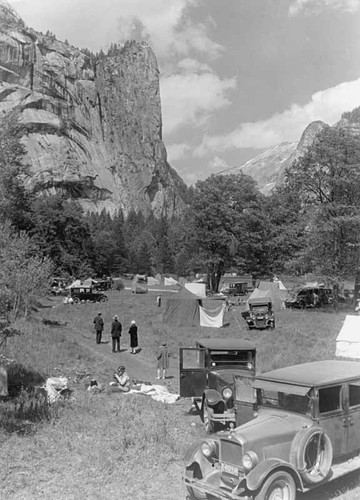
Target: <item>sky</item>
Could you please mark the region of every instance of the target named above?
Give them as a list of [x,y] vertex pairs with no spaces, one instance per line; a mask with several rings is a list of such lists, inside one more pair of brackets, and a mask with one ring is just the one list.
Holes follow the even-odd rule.
[[317,119],[332,125],[340,119],[342,113],[360,106],[360,0],[9,0],[11,4],[28,26],[45,33],[48,29],[60,39],[80,48],[87,48],[95,52],[107,49],[111,43],[123,43],[128,39],[146,40],[155,53],[160,71],[160,88],[163,122],[163,138],[168,154],[168,161],[188,185],[207,178],[211,174],[241,165],[270,147],[281,143],[298,141],[307,125]]

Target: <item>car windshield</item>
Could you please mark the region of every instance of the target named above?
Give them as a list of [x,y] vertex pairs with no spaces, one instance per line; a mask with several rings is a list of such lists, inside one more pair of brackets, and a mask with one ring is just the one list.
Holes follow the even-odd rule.
[[240,367],[248,368],[247,364],[250,363],[254,366],[254,359],[255,355],[254,351],[232,350],[226,351],[210,351],[211,366],[217,366],[224,365],[222,366],[233,365],[237,365]]
[[259,405],[265,407],[275,408],[282,409],[288,411],[305,414],[310,411],[310,404],[311,400],[308,395],[303,395],[305,396],[287,393],[261,389],[257,389],[257,396]]
[[252,311],[258,314],[260,313],[265,314],[268,312],[268,305],[266,304],[263,304],[259,305],[252,305],[251,308]]

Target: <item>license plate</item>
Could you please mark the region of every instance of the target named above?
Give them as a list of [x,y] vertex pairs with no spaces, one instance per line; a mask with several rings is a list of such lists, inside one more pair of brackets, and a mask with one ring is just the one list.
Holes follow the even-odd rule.
[[223,463],[222,465],[222,469],[224,473],[225,472],[235,476],[237,476],[239,475],[239,471],[237,467],[227,464]]

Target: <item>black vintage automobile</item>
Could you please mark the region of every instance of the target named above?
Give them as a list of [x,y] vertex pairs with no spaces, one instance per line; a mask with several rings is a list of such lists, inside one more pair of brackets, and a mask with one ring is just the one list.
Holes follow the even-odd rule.
[[249,329],[258,329],[275,328],[275,315],[272,309],[272,302],[271,297],[256,297],[252,298],[249,298],[248,302],[249,310],[242,313],[242,315],[246,322]]
[[333,304],[333,291],[331,288],[321,287],[315,287],[305,286],[294,290],[285,301],[286,308],[296,308],[302,310],[306,308],[313,308],[331,305]]
[[87,301],[94,302],[108,302],[108,297],[104,294],[102,292],[98,291],[93,287],[75,287],[70,289],[70,296],[73,300],[74,303],[87,302]]
[[203,339],[196,342],[196,347],[188,348],[180,348],[180,396],[193,398],[193,402],[200,412],[206,432],[215,432],[231,424],[238,425],[254,418],[255,404],[255,397],[252,385],[255,375],[256,348],[252,342],[236,339]]

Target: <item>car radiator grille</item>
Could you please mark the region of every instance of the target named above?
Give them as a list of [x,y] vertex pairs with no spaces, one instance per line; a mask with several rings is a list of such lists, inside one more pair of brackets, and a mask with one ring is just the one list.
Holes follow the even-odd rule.
[[242,467],[242,446],[237,442],[230,440],[221,440],[220,447],[220,451],[219,455],[220,461],[226,463],[241,467]]

